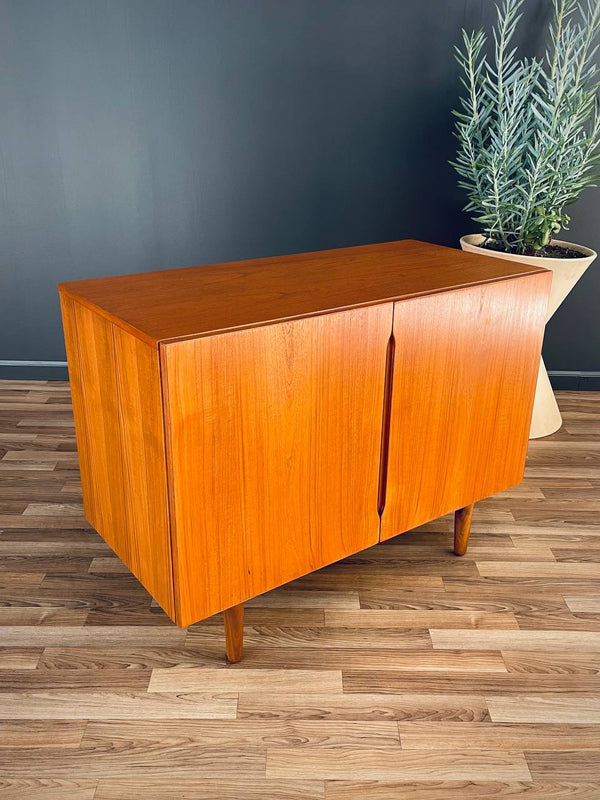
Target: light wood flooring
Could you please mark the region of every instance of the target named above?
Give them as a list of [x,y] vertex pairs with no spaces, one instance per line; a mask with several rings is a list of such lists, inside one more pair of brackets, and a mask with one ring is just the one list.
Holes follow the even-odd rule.
[[480,798],[600,799],[600,393],[560,393],[565,426],[551,438],[531,443],[525,483],[476,506],[469,553],[461,559],[451,555],[450,518],[444,518],[254,600],[247,607],[244,662],[226,667],[221,619],[216,617],[182,631],[174,626],[83,519],[68,385],[64,383],[0,381],[0,800],[183,800],[458,800]]

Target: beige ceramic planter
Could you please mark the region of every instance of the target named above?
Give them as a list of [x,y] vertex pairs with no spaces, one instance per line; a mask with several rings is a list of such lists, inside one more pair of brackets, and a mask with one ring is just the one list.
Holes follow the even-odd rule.
[[[552,240],[552,244],[565,246],[581,252],[585,257],[560,259],[530,256],[524,256],[505,253],[482,248],[478,246],[485,238],[480,234],[472,234],[461,237],[460,243],[463,250],[483,255],[500,258],[546,268],[553,272],[553,277],[546,322],[549,320],[598,254],[593,250],[582,246],[559,240]],[[530,434],[530,438],[538,438],[549,435],[560,428],[562,421],[560,413],[543,360],[541,358],[536,390]]]

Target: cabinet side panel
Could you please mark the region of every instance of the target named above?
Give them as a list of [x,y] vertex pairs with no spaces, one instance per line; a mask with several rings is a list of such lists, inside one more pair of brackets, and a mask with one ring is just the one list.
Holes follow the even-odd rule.
[[124,482],[119,411],[112,325],[106,320],[80,304],[74,303],[74,312],[78,341],[80,386],[82,406],[81,410],[87,436],[87,466],[94,513],[90,521],[109,545],[128,566],[131,560],[125,508]]
[[129,546],[127,565],[172,619],[175,615],[174,608],[170,533],[169,525],[164,436],[159,359],[159,351],[114,325],[113,331],[121,430],[123,484]]
[[174,618],[170,536],[167,511],[165,454],[158,352],[79,303],[61,297],[62,305],[86,518],[170,616]]
[[394,364],[386,502],[380,535],[383,540],[521,482],[523,474],[551,274],[539,274],[398,302],[394,314],[395,360]]
[[78,457],[81,478],[84,512],[86,519],[97,529],[97,504],[92,470],[88,426],[85,410],[79,351],[79,343],[75,313],[75,302],[61,292],[60,299],[63,327],[68,365],[69,379],[75,426]]
[[163,349],[172,500],[175,521],[174,540],[176,587],[180,605],[180,624],[187,624],[229,607],[375,543],[379,533],[377,501],[386,346],[390,335],[393,306],[388,304],[165,345]]

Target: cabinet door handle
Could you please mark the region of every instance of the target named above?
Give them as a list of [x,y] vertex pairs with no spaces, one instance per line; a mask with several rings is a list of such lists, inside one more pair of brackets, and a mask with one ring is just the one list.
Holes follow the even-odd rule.
[[382,515],[385,507],[389,448],[389,434],[391,415],[392,391],[395,349],[395,340],[392,332],[387,346],[383,403],[382,421],[381,442],[381,453],[378,492],[378,515]]

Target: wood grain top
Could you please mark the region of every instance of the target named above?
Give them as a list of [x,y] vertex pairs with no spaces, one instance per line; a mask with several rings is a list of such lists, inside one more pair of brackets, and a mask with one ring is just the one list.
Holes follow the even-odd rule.
[[416,296],[538,272],[539,268],[505,260],[465,253],[459,250],[410,240],[217,264],[61,283],[58,290],[73,297],[150,344],[195,337]]

